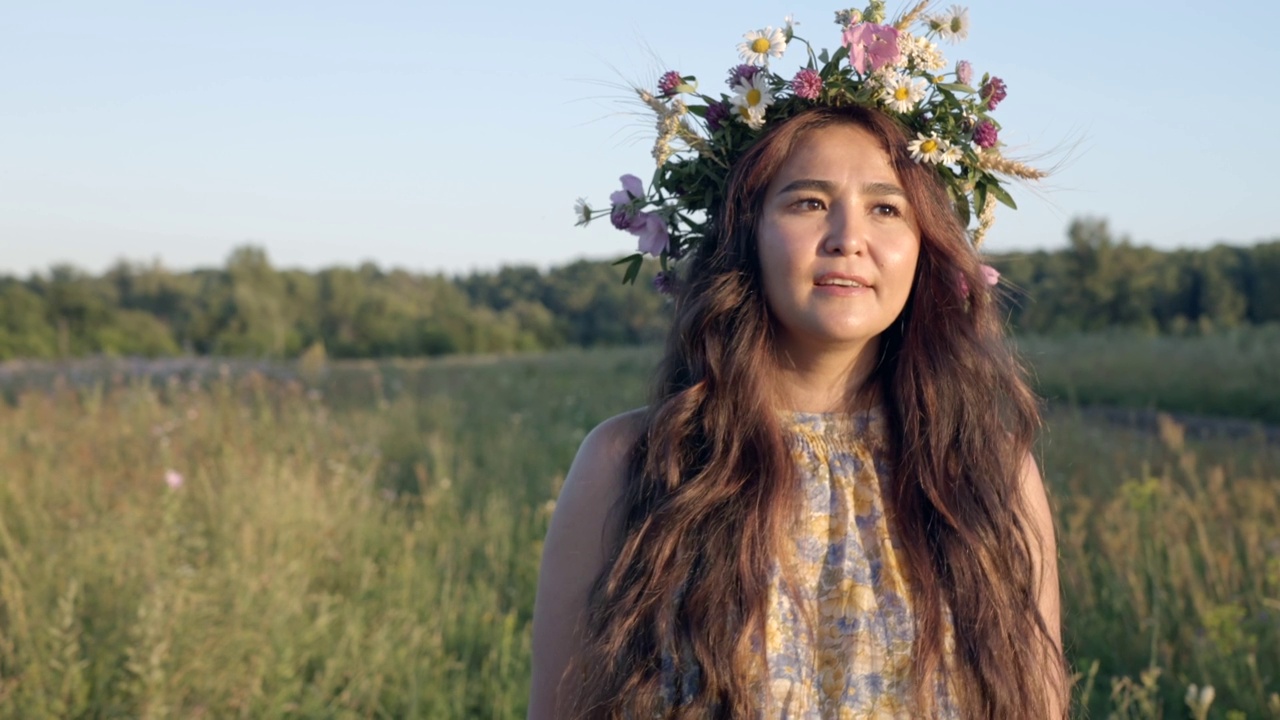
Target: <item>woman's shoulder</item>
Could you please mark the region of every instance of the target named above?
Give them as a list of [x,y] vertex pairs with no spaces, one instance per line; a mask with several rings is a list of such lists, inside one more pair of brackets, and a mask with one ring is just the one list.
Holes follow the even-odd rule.
[[624,467],[631,451],[644,430],[646,408],[641,407],[624,412],[602,421],[589,432],[581,444],[575,464],[582,461],[602,462],[612,464],[620,460]]
[[644,429],[645,408],[637,408],[612,417],[600,423],[586,435],[569,470],[557,501],[557,512],[562,508],[572,513],[571,517],[600,518],[621,495],[626,479],[632,450]]

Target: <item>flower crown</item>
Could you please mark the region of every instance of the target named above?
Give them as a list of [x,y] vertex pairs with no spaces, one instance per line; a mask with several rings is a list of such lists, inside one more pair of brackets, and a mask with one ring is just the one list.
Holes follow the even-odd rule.
[[[652,154],[658,166],[647,192],[636,175],[623,175],[622,189],[611,194],[609,210],[597,210],[580,198],[575,209],[580,227],[607,214],[615,227],[638,237],[638,251],[616,263],[627,265],[623,282],[634,282],[646,254],[660,258],[662,269],[654,281],[659,290],[670,289],[672,264],[708,236],[709,211],[723,200],[730,168],[769,126],[812,107],[858,105],[875,108],[898,120],[907,129],[911,158],[936,169],[952,201],[976,248],[992,224],[997,200],[1016,210],[1015,202],[1001,185],[1001,177],[1041,179],[1046,173],[1000,154],[1000,124],[989,115],[1007,95],[1002,79],[985,74],[975,86],[971,64],[962,60],[950,67],[932,38],[953,42],[968,37],[968,10],[954,5],[940,13],[929,12],[930,0],[921,1],[893,22],[885,25],[884,0],[873,0],[865,10],[836,11],[836,23],[843,29],[840,49],[815,53],[807,41],[795,34],[796,23],[788,15],[783,27],[747,32],[737,49],[743,63],[730,70],[727,82],[733,94],[714,97],[699,92],[696,79],[673,70],[662,75],[655,89],[635,88],[639,97],[657,116],[657,137]],[[769,60],[781,57],[794,41],[805,44],[808,61],[789,81],[769,69]]]

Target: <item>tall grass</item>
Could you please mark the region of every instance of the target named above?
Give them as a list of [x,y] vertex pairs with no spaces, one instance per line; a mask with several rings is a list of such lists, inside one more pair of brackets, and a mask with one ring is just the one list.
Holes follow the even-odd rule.
[[[308,367],[306,383],[253,371],[157,382],[122,380],[13,392],[0,408],[0,718],[233,717],[258,718],[522,718],[528,688],[530,619],[541,540],[563,474],[586,430],[613,413],[641,403],[652,352],[627,350],[520,358]],[[1193,717],[1184,699],[1190,683],[1216,688],[1208,716],[1280,717],[1280,507],[1276,492],[1280,463],[1277,448],[1253,441],[1190,443],[1170,424],[1160,436],[1096,425],[1069,412],[1053,415],[1040,452],[1058,515],[1068,650],[1082,677],[1077,689],[1095,717]]]

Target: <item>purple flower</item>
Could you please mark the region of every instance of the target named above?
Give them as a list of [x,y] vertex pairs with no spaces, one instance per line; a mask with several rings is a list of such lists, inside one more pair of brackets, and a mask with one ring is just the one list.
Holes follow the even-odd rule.
[[609,195],[612,206],[610,218],[615,228],[622,230],[627,230],[631,228],[636,216],[635,210],[632,206],[632,202],[643,197],[644,193],[642,183],[636,176],[628,174],[619,178],[624,188]]
[[683,83],[683,79],[677,71],[672,70],[667,72],[662,75],[658,82],[658,88],[662,97],[669,97],[676,94],[678,87]]
[[810,68],[805,68],[800,70],[790,84],[795,96],[810,100],[817,100],[823,85],[822,78],[818,72]]
[[664,218],[656,213],[648,212],[639,212],[627,230],[638,237],[638,252],[659,256],[669,243],[669,235]]
[[998,143],[998,131],[994,123],[988,120],[983,120],[978,123],[973,132],[973,139],[974,143],[983,148],[992,148]]
[[755,75],[762,69],[758,66],[746,64],[741,64],[731,69],[726,83],[732,88],[736,88],[740,82],[745,81],[750,82]]
[[864,22],[846,29],[843,34],[842,44],[849,49],[850,64],[860,75],[879,69],[897,60],[899,56],[897,41],[899,32],[892,26]]
[[655,276],[653,280],[653,287],[659,293],[665,295],[671,295],[674,290],[675,279],[672,274],[664,271],[660,271]]
[[705,118],[709,129],[713,131],[719,130],[723,125],[724,121],[730,117],[730,107],[728,103],[722,102],[718,102],[708,106]]
[[980,96],[986,103],[988,110],[995,110],[998,104],[1006,98],[1007,94],[1007,87],[1003,80],[997,77],[992,77],[980,90]]
[[969,85],[972,80],[973,71],[971,63],[966,60],[960,60],[956,66],[956,73],[958,82],[964,85]]
[[980,267],[985,282],[990,286],[994,286],[999,283],[1000,275],[998,270],[991,266],[983,264]]

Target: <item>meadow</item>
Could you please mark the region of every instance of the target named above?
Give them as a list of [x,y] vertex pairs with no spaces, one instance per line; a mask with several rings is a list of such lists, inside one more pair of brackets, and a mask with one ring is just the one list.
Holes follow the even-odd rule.
[[[295,365],[192,363],[6,366],[0,376],[0,718],[523,718],[529,675],[530,621],[541,543],[561,480],[580,441],[595,422],[643,402],[654,350],[626,349],[424,362],[327,363],[314,355]],[[1110,423],[1070,404],[1052,407],[1038,452],[1058,522],[1067,650],[1077,675],[1078,718],[1280,718],[1280,447],[1259,432],[1197,439],[1163,415],[1156,431]],[[1054,372],[1042,347],[1028,352],[1042,380]]]

